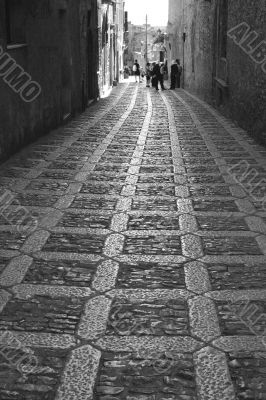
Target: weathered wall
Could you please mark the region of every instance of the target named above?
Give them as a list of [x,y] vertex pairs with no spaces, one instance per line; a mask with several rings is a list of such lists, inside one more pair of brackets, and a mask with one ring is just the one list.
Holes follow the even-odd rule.
[[[226,113],[230,115],[253,134],[259,137],[264,136],[266,142],[266,73],[262,71],[261,66],[257,64],[238,46],[230,39],[228,39],[228,56],[227,54],[228,63],[229,99],[226,105]],[[245,21],[259,36],[256,42],[251,47],[256,47],[256,44],[263,40],[266,40],[266,4],[265,0],[229,0],[229,29]]]
[[[25,46],[10,47],[7,43],[7,35],[5,27],[6,20],[3,0],[0,0],[0,40],[5,50],[41,87],[41,95],[31,103],[26,103],[0,78],[0,160],[3,160],[22,146],[61,124],[66,117],[81,111],[89,95],[88,91],[86,59],[87,55],[87,44],[86,40],[87,28],[88,0],[70,0],[69,2],[42,0],[33,1],[21,0],[25,13],[24,21],[26,37]],[[66,4],[66,10],[59,9]]]
[[[169,22],[168,27],[171,59],[180,58],[184,68],[184,87],[196,93],[208,101],[216,105],[227,115],[234,119],[241,126],[250,131],[253,135],[262,137],[266,131],[266,73],[262,71],[261,66],[255,63],[248,54],[241,49],[232,39],[227,38],[227,51],[226,58],[222,58],[219,52],[219,41],[217,37],[217,9],[220,0],[169,0]],[[228,0],[228,30],[243,22],[247,23],[253,31],[257,32],[259,36],[256,42],[252,44],[253,49],[261,41],[266,39],[266,0]],[[218,85],[216,78],[223,77],[225,87]],[[185,44],[182,37],[184,31],[186,35]]]

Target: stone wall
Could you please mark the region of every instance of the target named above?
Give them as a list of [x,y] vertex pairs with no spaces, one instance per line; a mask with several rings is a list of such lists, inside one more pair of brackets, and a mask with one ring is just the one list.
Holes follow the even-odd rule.
[[[184,88],[193,92],[218,107],[223,113],[232,118],[241,126],[250,131],[252,135],[262,138],[266,131],[266,67],[264,72],[259,64],[253,61],[250,56],[231,39],[227,37],[226,54],[224,58],[220,51],[221,45],[218,31],[219,21],[218,10],[223,0],[169,0],[169,21],[168,25],[169,41],[169,59],[180,58],[184,68],[183,82]],[[249,25],[251,31],[255,31],[258,35],[257,41],[252,44],[253,50],[260,41],[266,40],[266,5],[265,0],[228,0],[228,12],[227,31],[244,22]],[[185,43],[183,39],[183,33],[185,33]]]
[[[17,92],[8,86],[0,75],[0,160],[3,160],[22,146],[63,123],[68,118],[81,111],[90,95],[88,91],[87,66],[87,23],[89,0],[76,0],[62,1],[40,0],[36,1],[20,0],[22,17],[25,34],[25,42],[14,43],[8,39],[7,18],[5,12],[4,1],[0,2],[0,43],[7,54],[14,59],[18,66],[22,67],[29,76],[40,85],[41,93],[34,101],[25,102]],[[16,6],[16,0],[11,0],[9,4]],[[0,56],[0,70],[1,68],[1,54]]]

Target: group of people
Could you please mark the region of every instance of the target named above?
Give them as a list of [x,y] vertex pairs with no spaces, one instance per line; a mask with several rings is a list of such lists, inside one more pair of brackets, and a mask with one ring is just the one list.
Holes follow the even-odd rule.
[[[146,84],[147,87],[153,86],[158,92],[159,88],[159,82],[160,84],[161,90],[165,90],[164,81],[168,79],[168,68],[167,63],[159,62],[155,62],[151,63],[147,63],[145,68]],[[171,85],[170,89],[173,90],[176,88],[180,88],[181,78],[182,72],[182,68],[180,64],[180,59],[175,59],[177,60],[173,60],[171,67]],[[141,82],[141,78],[142,72],[139,64],[136,59],[133,67],[133,71],[135,78],[135,82]]]

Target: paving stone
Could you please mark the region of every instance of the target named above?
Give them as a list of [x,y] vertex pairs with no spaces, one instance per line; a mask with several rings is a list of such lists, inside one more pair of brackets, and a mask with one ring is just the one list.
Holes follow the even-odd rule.
[[64,192],[68,187],[69,185],[66,181],[65,183],[61,182],[56,182],[52,180],[41,181],[37,180],[36,181],[32,181],[26,188],[28,190],[36,190],[36,191],[40,190],[44,190],[50,192],[56,192],[54,193],[60,192]]
[[81,162],[75,162],[61,161],[63,162],[57,161],[55,161],[51,163],[48,168],[51,169],[59,169],[59,170],[63,169],[74,170],[78,170],[82,168],[83,167],[83,163]]
[[196,218],[200,229],[202,230],[211,231],[249,231],[249,228],[247,224],[243,218],[237,218],[230,216],[230,218],[222,217],[213,217],[197,216]]
[[57,388],[67,357],[67,352],[64,350],[38,349],[31,350],[27,348],[17,348],[14,340],[13,348],[7,348],[5,349],[11,359],[9,363],[0,353],[0,372],[1,376],[0,385],[0,396],[1,400],[49,400],[55,398]]
[[201,187],[197,186],[190,185],[189,189],[191,193],[192,196],[198,197],[217,196],[227,196],[231,197],[231,193],[227,186],[200,186]]
[[163,166],[145,166],[147,167],[142,166],[140,169],[140,174],[159,174],[161,173],[170,174],[174,172],[174,168],[171,166],[165,166],[161,165]]
[[82,196],[77,196],[74,200],[71,205],[71,208],[75,208],[79,209],[79,208],[83,209],[92,210],[99,210],[97,209],[113,211],[114,210],[117,202],[118,201],[113,199],[97,198],[93,198]]
[[73,180],[73,179],[75,175],[75,171],[55,171],[47,170],[43,172],[42,172],[40,176],[38,178],[42,179],[65,180]]
[[7,231],[7,232],[0,231],[0,248],[8,250],[19,250],[27,239],[27,235],[16,232],[17,231],[11,232]]
[[20,204],[20,205],[25,206],[50,207],[54,205],[59,198],[59,197],[60,196],[44,194],[46,195],[39,194],[29,193],[17,193],[16,198]]
[[208,269],[213,290],[242,289],[255,289],[264,288],[264,283],[266,279],[266,266],[263,264],[259,264],[250,266],[246,264],[234,264],[230,265],[223,263],[219,264],[212,264],[208,265]]
[[266,352],[249,353],[248,348],[246,352],[233,352],[227,354],[228,361],[231,378],[233,382],[237,398],[240,399],[262,399],[266,398]]
[[217,200],[195,199],[197,200],[193,200],[193,207],[195,211],[202,211],[209,212],[207,211],[222,212],[239,212],[239,210],[236,204],[233,200]]
[[9,261],[10,260],[0,257],[0,274],[3,272],[7,265]]
[[138,237],[131,237],[127,236],[125,241],[124,254],[145,254],[149,255],[149,254],[153,255],[166,254],[173,254],[182,255],[180,237],[175,235],[171,236],[164,236],[148,235]]
[[147,335],[158,336],[169,335],[174,336],[178,335],[185,336],[189,334],[188,312],[187,303],[183,300],[170,300],[146,301],[138,304],[132,303],[128,300],[116,299],[112,305],[106,332],[107,335],[132,336],[137,335]]
[[221,331],[223,336],[244,336],[255,335],[261,336],[265,335],[266,329],[266,301],[246,301],[238,302],[230,302],[232,301],[224,302],[216,302]]
[[121,263],[119,269],[117,280],[117,288],[126,288],[128,289],[133,288],[156,289],[185,289],[185,281],[183,264],[178,264],[170,263],[166,264],[153,262],[154,263],[142,262],[132,262],[128,263]]
[[0,329],[7,329],[17,331],[61,333],[74,334],[76,328],[78,323],[85,303],[76,298],[51,298],[44,296],[35,295],[31,300],[14,299],[10,300],[0,315]]
[[150,197],[145,199],[147,200],[140,199],[139,200],[137,196],[133,199],[132,210],[141,211],[168,211],[166,212],[173,211],[177,211],[177,206],[176,201],[173,197],[173,199],[167,199],[169,198],[163,199],[156,198]]
[[82,213],[78,214],[76,213],[66,212],[63,217],[57,225],[57,226],[68,227],[84,228],[99,229],[109,229],[111,222],[111,220],[112,216],[98,215],[87,214]]
[[134,400],[132,399],[140,399],[144,400],[153,399],[171,399],[178,398],[186,400],[196,400],[196,392],[195,375],[192,357],[190,354],[183,354],[175,352],[166,352],[161,354],[141,355],[134,353],[119,353],[115,354],[106,352],[102,356],[100,366],[100,373],[95,388],[95,399],[100,400],[110,398]]
[[52,233],[49,238],[42,250],[50,252],[59,252],[76,253],[97,254],[101,253],[104,245],[105,240],[105,236],[93,235],[92,234],[82,235],[62,233],[63,234],[57,233]]
[[85,183],[87,184],[83,184],[80,193],[90,194],[109,195],[117,195],[121,193],[122,187],[121,185],[117,185],[113,184],[113,185],[108,184],[108,185],[95,184],[89,183]]
[[34,260],[27,273],[22,283],[38,284],[61,285],[70,286],[89,287],[92,281],[94,275],[96,271],[97,263],[92,261],[85,263],[77,261],[69,261],[65,260],[59,261],[54,261]]
[[178,230],[179,228],[179,222],[178,218],[171,217],[167,218],[168,217],[152,216],[130,216],[128,225],[128,229],[131,230]]
[[174,196],[175,194],[174,186],[162,186],[138,184],[136,187],[136,193],[134,193],[138,196]]
[[203,246],[205,255],[217,255],[221,254],[234,255],[261,255],[263,254],[259,247],[258,247],[257,243],[253,237],[219,237],[221,238],[215,237],[202,237]]

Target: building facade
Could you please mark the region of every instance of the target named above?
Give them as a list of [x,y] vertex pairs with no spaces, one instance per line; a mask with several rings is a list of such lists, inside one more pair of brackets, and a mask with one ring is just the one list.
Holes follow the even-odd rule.
[[123,67],[123,32],[124,6],[121,0],[0,0],[0,156],[0,160],[4,160],[23,145],[59,126],[74,115],[83,111],[91,100],[95,100],[104,95],[106,88],[110,89],[120,79]]
[[169,41],[167,45],[171,59],[179,58],[184,67],[183,84],[185,88],[198,94],[221,109],[221,111],[235,120],[243,127],[255,135],[261,138],[265,135],[266,127],[266,6],[265,0],[169,0],[169,16],[168,29]]
[[123,62],[124,40],[124,4],[123,0],[103,0],[98,3],[98,16],[99,38],[99,56],[100,54],[98,69],[98,82],[100,94],[101,97],[109,93],[110,89],[119,82],[120,82],[123,76]]

